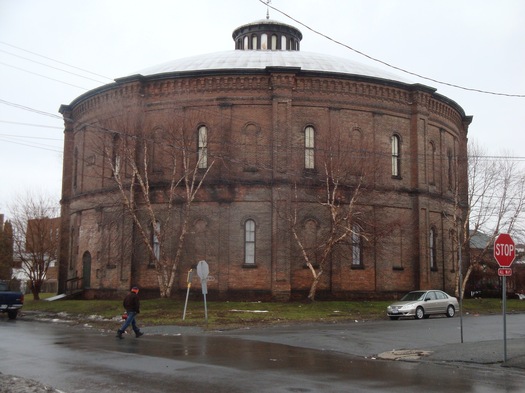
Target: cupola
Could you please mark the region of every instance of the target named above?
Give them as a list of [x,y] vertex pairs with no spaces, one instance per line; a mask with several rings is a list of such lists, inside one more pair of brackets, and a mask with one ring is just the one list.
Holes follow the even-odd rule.
[[235,48],[236,50],[289,51],[299,51],[302,38],[302,33],[295,27],[269,19],[267,19],[240,26],[234,30],[232,36],[235,42]]

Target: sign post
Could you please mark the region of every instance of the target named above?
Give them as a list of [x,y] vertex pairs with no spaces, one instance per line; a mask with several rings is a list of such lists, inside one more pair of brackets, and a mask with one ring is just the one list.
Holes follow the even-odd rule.
[[206,301],[207,287],[207,280],[209,273],[209,267],[206,261],[202,260],[198,262],[197,267],[197,273],[201,281],[202,292],[204,297],[205,316],[206,326],[208,326],[208,320],[207,305]]
[[500,267],[498,273],[502,278],[502,310],[503,318],[504,340],[504,362],[506,363],[507,359],[506,330],[506,277],[511,275],[512,271],[510,268],[515,258],[515,243],[509,234],[502,233],[497,236],[494,242],[494,256]]
[[184,308],[183,316],[182,320],[185,320],[185,318],[187,307],[189,296],[190,289],[191,287],[191,283],[193,275],[193,269],[191,269],[188,271],[187,280],[187,290]]

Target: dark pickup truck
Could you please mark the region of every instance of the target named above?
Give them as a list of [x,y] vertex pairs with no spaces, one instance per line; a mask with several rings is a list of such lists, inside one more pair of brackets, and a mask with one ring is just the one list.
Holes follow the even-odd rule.
[[23,307],[24,295],[20,292],[9,291],[9,287],[8,283],[0,281],[0,312],[7,312],[9,319],[16,319],[19,310]]

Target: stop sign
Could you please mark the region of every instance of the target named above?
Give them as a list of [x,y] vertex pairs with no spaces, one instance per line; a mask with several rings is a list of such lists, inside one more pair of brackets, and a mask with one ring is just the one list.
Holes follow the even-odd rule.
[[515,244],[513,240],[509,234],[502,233],[498,235],[494,243],[494,256],[500,267],[510,267],[513,262],[515,258]]

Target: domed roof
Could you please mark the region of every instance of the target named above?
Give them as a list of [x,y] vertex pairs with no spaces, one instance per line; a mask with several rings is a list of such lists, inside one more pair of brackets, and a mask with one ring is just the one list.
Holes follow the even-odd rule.
[[411,84],[412,82],[393,74],[344,58],[328,55],[309,52],[277,50],[232,50],[183,58],[147,68],[138,72],[144,76],[202,71],[247,70],[263,70],[269,67],[285,67],[298,68],[302,71],[322,72],[370,77]]

